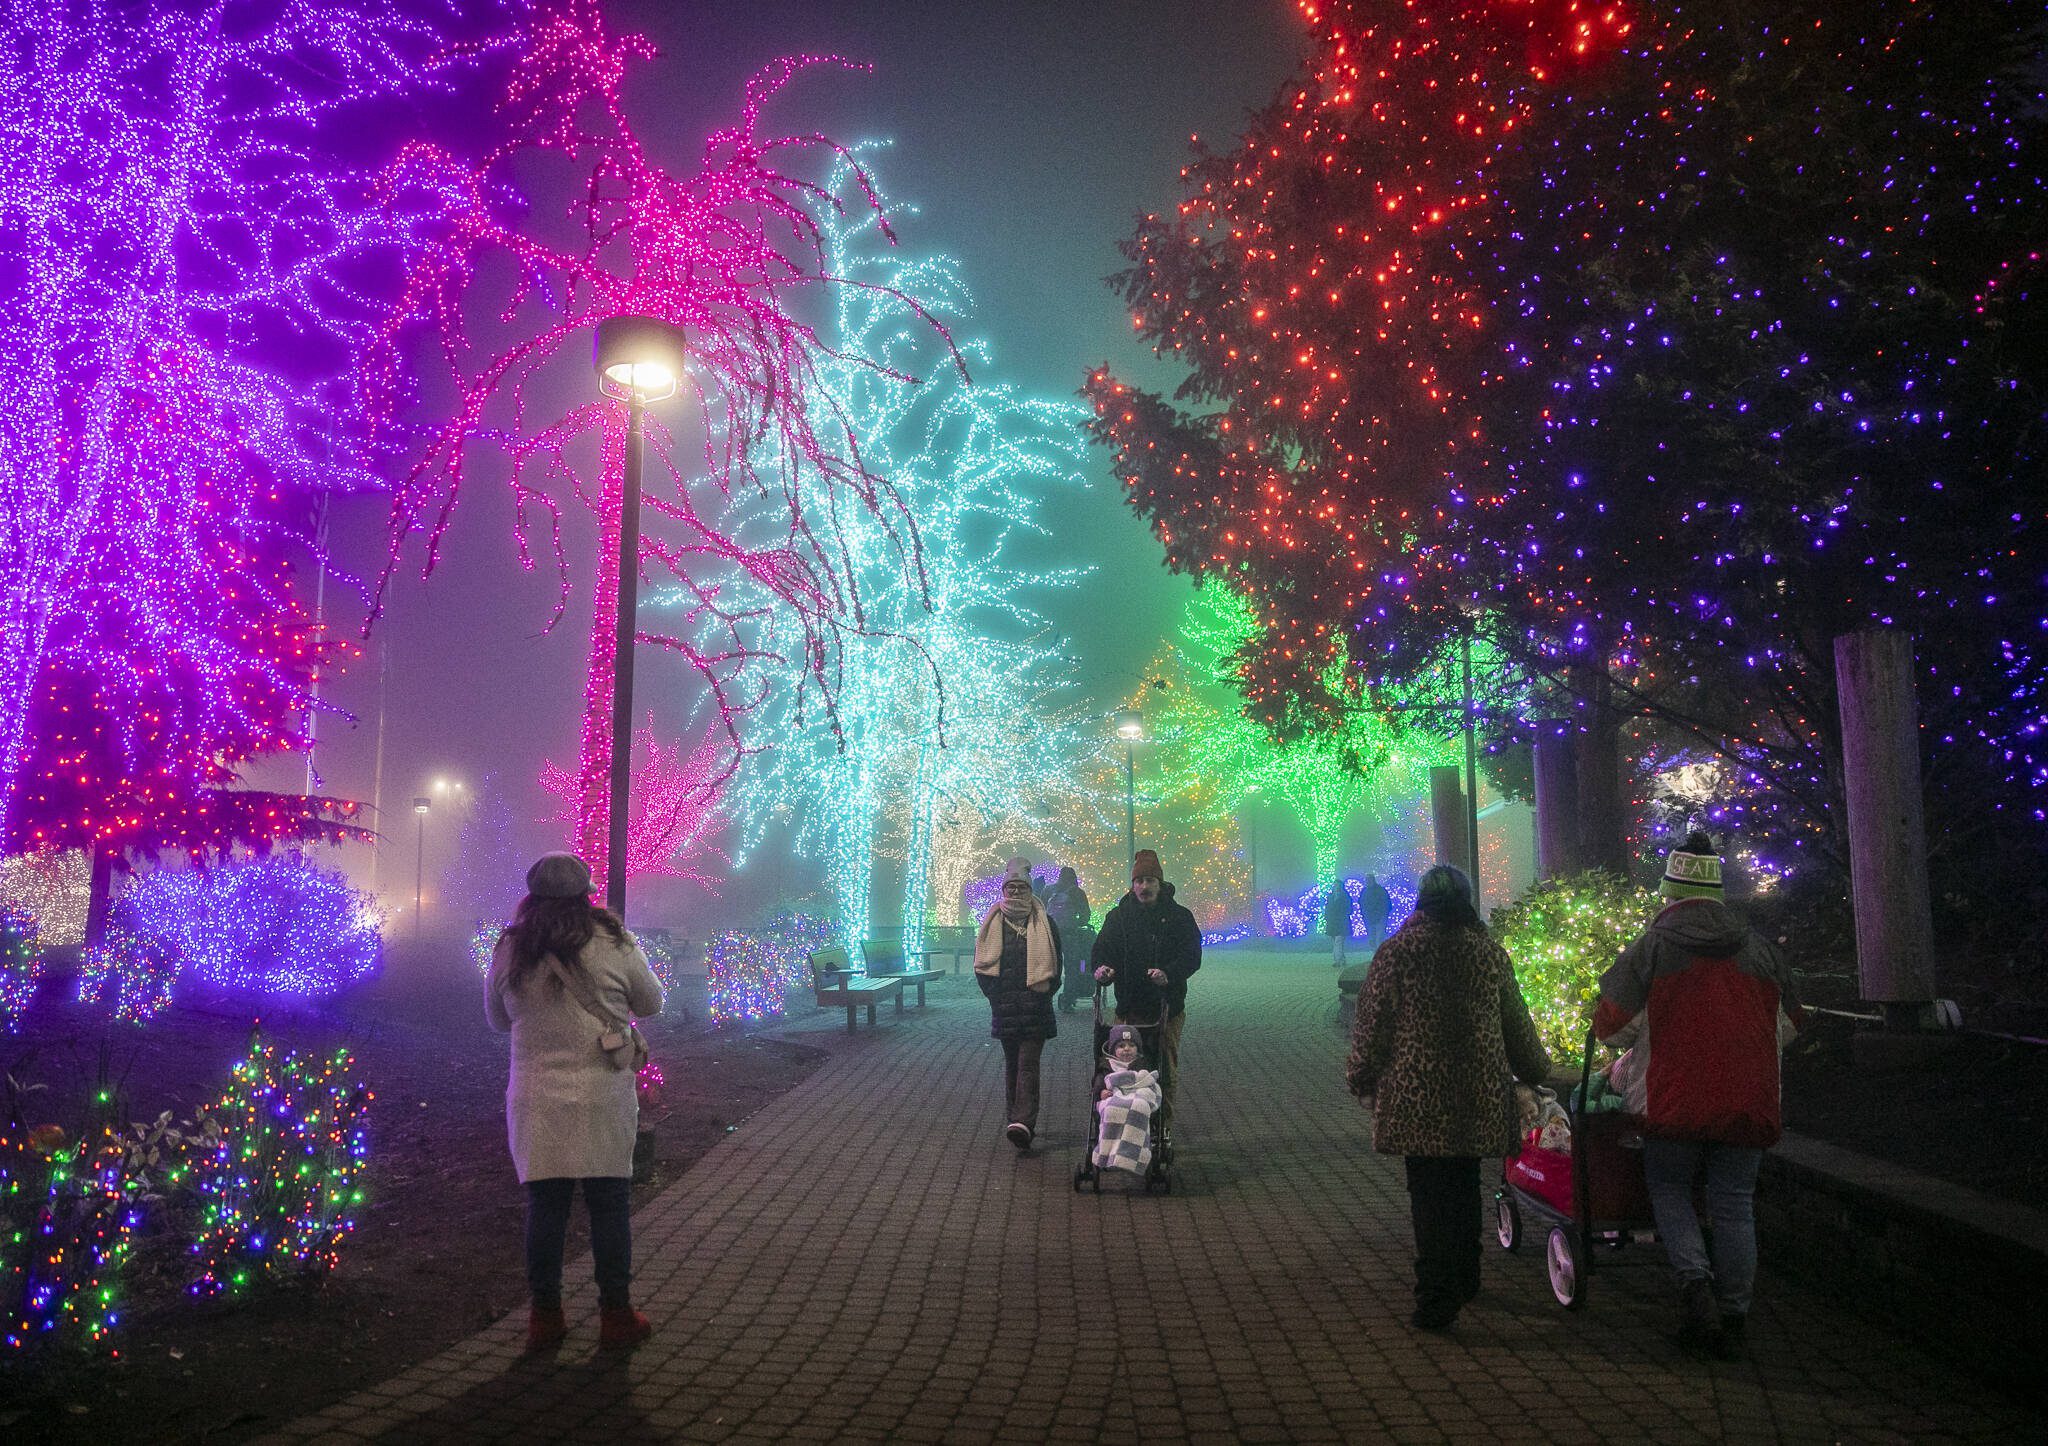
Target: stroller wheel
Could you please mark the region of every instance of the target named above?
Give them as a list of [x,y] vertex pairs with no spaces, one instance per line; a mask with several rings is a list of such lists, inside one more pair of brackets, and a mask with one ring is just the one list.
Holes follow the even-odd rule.
[[1091,1177],[1093,1192],[1098,1195],[1102,1193],[1101,1174],[1098,1170]]
[[1570,1310],[1578,1309],[1583,1305],[1586,1293],[1585,1266],[1569,1229],[1556,1225],[1548,1234],[1546,1257],[1547,1269],[1554,1296],[1559,1304]]
[[1518,1208],[1512,1198],[1502,1192],[1496,1196],[1497,1218],[1497,1237],[1501,1248],[1511,1253],[1518,1251],[1522,1238],[1522,1223]]

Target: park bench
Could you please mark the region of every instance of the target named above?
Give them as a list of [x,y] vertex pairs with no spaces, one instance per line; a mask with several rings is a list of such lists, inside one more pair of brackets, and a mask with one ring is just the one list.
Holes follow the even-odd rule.
[[946,977],[944,972],[925,966],[913,966],[909,963],[900,937],[866,938],[860,942],[867,975],[870,979],[895,979],[905,986],[916,986],[918,1007],[925,1005],[925,986],[928,981]]
[[973,925],[944,926],[927,926],[924,932],[924,944],[919,953],[927,969],[933,968],[931,962],[941,956],[949,956],[952,961],[952,972],[958,973],[960,959],[964,957],[971,960],[974,952],[976,931]]
[[876,1005],[883,998],[894,998],[899,1013],[903,1010],[900,979],[864,977],[856,973],[844,948],[834,946],[811,953],[810,958],[816,1003],[821,1008],[842,1007],[846,1010],[848,1032],[854,1032],[857,1026],[857,1010],[866,1007],[870,1026],[876,1025]]

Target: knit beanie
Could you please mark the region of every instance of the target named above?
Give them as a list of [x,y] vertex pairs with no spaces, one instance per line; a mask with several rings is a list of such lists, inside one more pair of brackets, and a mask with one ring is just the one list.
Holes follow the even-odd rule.
[[1112,1027],[1105,1036],[1102,1052],[1105,1058],[1113,1057],[1115,1051],[1123,1040],[1128,1039],[1137,1045],[1141,1058],[1143,1054],[1143,1039],[1136,1027],[1126,1024],[1119,1024]]
[[1158,853],[1149,849],[1141,849],[1135,853],[1131,875],[1133,881],[1147,877],[1163,881],[1163,872]]
[[568,852],[546,853],[529,868],[526,878],[527,892],[535,898],[572,898],[589,895],[592,885],[590,870],[581,859]]
[[1703,831],[1695,830],[1667,855],[1666,868],[1660,887],[1661,894],[1668,899],[1703,898],[1720,899],[1724,897],[1721,860],[1708,836]]
[[1028,888],[1032,885],[1031,866],[1027,859],[1019,856],[1009,859],[1003,879],[1004,886],[1013,881],[1022,881]]

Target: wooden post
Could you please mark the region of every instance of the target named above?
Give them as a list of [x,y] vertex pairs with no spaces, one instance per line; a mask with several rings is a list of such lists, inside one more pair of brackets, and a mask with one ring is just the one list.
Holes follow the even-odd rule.
[[1458,766],[1447,765],[1430,768],[1430,789],[1436,863],[1453,865],[1461,869],[1468,868],[1469,842],[1466,832],[1467,814]]
[[1876,629],[1838,636],[1834,641],[1859,978],[1862,998],[1885,1005],[1888,1020],[1896,1026],[1935,998],[1935,969],[1917,733],[1917,712],[1911,639],[1898,630]]
[[1616,690],[1610,675],[1600,668],[1575,668],[1574,691],[1582,702],[1578,731],[1574,736],[1578,853],[1581,868],[1603,868],[1627,876],[1631,862],[1626,836],[1627,818],[1623,790],[1620,733],[1623,716],[1611,703]]
[[1538,879],[1543,880],[1575,873],[1582,869],[1578,838],[1578,794],[1574,750],[1577,743],[1570,723],[1560,720],[1540,720],[1533,725],[1536,734],[1533,748]]

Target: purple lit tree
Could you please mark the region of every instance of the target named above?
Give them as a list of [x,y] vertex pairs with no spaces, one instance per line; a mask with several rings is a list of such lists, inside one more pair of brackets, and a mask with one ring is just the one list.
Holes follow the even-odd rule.
[[[866,467],[850,427],[818,425],[816,370],[825,351],[796,303],[803,292],[849,284],[829,273],[814,212],[837,205],[822,185],[789,167],[847,155],[824,137],[763,132],[762,109],[801,70],[843,61],[805,55],[778,61],[749,84],[739,122],[711,136],[695,176],[670,175],[644,150],[621,100],[627,67],[653,54],[643,38],[608,33],[595,0],[562,0],[535,18],[501,104],[509,139],[475,166],[427,144],[409,148],[385,179],[386,204],[407,230],[431,224],[442,241],[408,272],[403,317],[423,318],[453,369],[454,415],[429,432],[397,487],[388,580],[409,537],[425,534],[424,571],[432,571],[479,441],[509,458],[523,566],[535,566],[535,535],[545,533],[559,580],[558,622],[572,587],[560,532],[562,508],[576,503],[597,514],[600,539],[578,782],[577,843],[596,862],[607,830],[616,557],[627,419],[623,404],[597,400],[535,427],[527,400],[550,366],[582,380],[592,326],[614,315],[653,316],[684,330],[691,361],[683,392],[702,416],[701,454],[687,466],[653,418],[640,564],[688,596],[680,626],[638,639],[677,655],[708,689],[724,760],[702,783],[715,791],[743,754],[740,718],[758,704],[769,673],[797,672],[833,715],[840,637],[863,628],[859,578],[840,561],[837,519],[857,511],[890,535],[902,570],[922,577],[915,525],[891,483]],[[516,164],[525,176],[573,176],[571,242],[507,203],[507,175]],[[369,373],[370,412],[392,436],[412,405],[398,371],[410,328],[393,324],[382,364]],[[738,497],[764,497],[778,505],[784,524],[772,542],[750,548],[734,538],[724,515]],[[724,588],[743,576],[768,603],[734,604]],[[487,262],[514,278],[484,303]],[[470,318],[492,316],[490,336],[474,335]]]
[[348,421],[356,358],[378,337],[407,242],[335,141],[344,124],[387,97],[432,83],[445,35],[392,0],[283,0],[256,15],[225,1],[148,8],[80,0],[67,4],[9,6],[8,44],[0,49],[0,306],[11,319],[0,338],[0,837],[8,837],[43,681],[54,666],[94,688],[112,758],[135,758],[138,734],[181,739],[171,773],[195,779],[238,738],[289,746],[299,739],[323,645],[281,656],[246,618],[297,615],[279,560],[307,546],[299,522],[307,495],[371,485],[373,456]]

